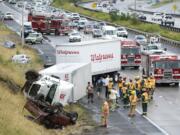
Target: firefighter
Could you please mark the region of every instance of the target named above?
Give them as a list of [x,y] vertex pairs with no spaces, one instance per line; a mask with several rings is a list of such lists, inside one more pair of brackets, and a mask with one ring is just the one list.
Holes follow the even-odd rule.
[[88,83],[88,84],[86,88],[87,90],[88,100],[88,104],[91,100],[91,103],[93,103],[94,92],[94,88],[92,84],[89,82]]
[[133,80],[131,79],[129,79],[128,88],[128,90],[131,94],[131,91],[135,90],[135,86]]
[[156,85],[155,87],[156,83],[156,81],[153,75],[150,76],[151,90],[151,97],[149,98],[153,99],[153,97]]
[[151,100],[152,94],[152,87],[150,78],[149,76],[146,82],[146,86],[145,84],[146,87],[145,87],[147,90],[149,96],[149,100]]
[[106,99],[110,98],[108,97],[109,93],[108,95],[108,90],[109,78],[110,80],[109,75],[107,75],[107,76],[104,80],[105,91],[105,95]]
[[142,88],[146,88],[147,82],[147,78],[144,74],[142,81],[141,82],[141,86]]
[[149,99],[147,89],[145,88],[142,89],[142,94],[141,98],[142,102],[142,111],[143,111],[142,115],[147,115],[147,111],[148,103]]
[[117,94],[118,94],[117,90],[113,87],[111,90],[111,92],[109,96],[109,97],[111,104],[110,108],[112,108],[109,110],[114,111],[115,111],[115,110],[117,106],[116,100],[117,98]]
[[142,87],[141,86],[141,82],[142,82],[139,76],[135,77],[135,88],[138,100],[141,96],[141,91]]
[[128,93],[127,84],[125,83],[123,83],[122,92],[122,96],[123,100],[124,108],[127,108],[129,103],[129,97]]
[[109,114],[109,105],[107,101],[105,101],[102,106],[102,117],[101,115],[102,126],[107,127]]
[[122,77],[119,77],[118,82],[119,93],[119,97],[122,98],[122,92],[123,82]]
[[137,98],[136,93],[133,89],[133,91],[131,91],[131,95],[129,97],[130,104],[130,108],[128,116],[130,117],[134,117],[135,115],[135,111],[137,103]]
[[110,94],[114,84],[113,81],[113,79],[111,78],[109,79],[108,88],[108,97],[109,99],[109,94]]

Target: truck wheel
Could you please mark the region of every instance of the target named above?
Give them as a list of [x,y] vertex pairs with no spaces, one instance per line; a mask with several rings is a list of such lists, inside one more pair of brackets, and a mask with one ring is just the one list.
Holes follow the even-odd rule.
[[121,69],[124,70],[126,68],[122,66]]
[[139,68],[139,66],[135,66],[134,69],[138,70]]
[[179,85],[179,83],[175,83],[174,86],[178,87]]
[[55,35],[59,35],[60,34],[57,29],[55,32]]

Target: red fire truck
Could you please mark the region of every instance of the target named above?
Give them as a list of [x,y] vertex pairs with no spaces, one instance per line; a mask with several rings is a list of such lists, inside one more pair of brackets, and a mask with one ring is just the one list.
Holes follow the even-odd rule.
[[46,34],[50,34],[52,33],[56,35],[62,34],[67,35],[68,35],[68,33],[73,29],[68,25],[70,21],[70,20],[65,19],[57,18],[48,17],[40,15],[35,15],[29,14],[28,17],[28,21],[31,21],[33,30]]
[[123,39],[121,42],[121,69],[124,69],[126,67],[133,67],[138,69],[140,67],[141,63],[141,58],[140,45],[136,42],[134,40],[128,39]]
[[144,71],[146,76],[152,75],[150,74],[154,75],[157,84],[160,83],[175,83],[175,85],[178,85],[180,80],[180,56],[178,56],[175,54],[171,54],[166,52],[166,53],[159,54],[155,54],[143,56],[145,59],[143,58],[145,62],[143,65]]

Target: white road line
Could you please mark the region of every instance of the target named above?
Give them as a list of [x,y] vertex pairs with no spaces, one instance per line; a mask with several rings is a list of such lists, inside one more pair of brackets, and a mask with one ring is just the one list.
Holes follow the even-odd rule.
[[[149,118],[145,116],[142,116],[146,119],[153,125],[157,128],[165,135],[169,135],[170,134],[166,132],[168,131],[166,131],[162,128]],[[140,115],[141,113],[141,111],[137,109],[136,110]]]

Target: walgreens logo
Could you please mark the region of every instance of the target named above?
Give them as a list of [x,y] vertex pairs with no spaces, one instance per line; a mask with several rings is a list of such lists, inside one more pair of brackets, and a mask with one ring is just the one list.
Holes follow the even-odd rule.
[[100,62],[106,60],[110,60],[114,58],[114,57],[113,53],[109,54],[92,54],[91,57],[91,61],[94,62]]
[[75,51],[65,50],[57,50],[56,52],[57,54],[70,55],[76,55],[81,53],[79,51]]

